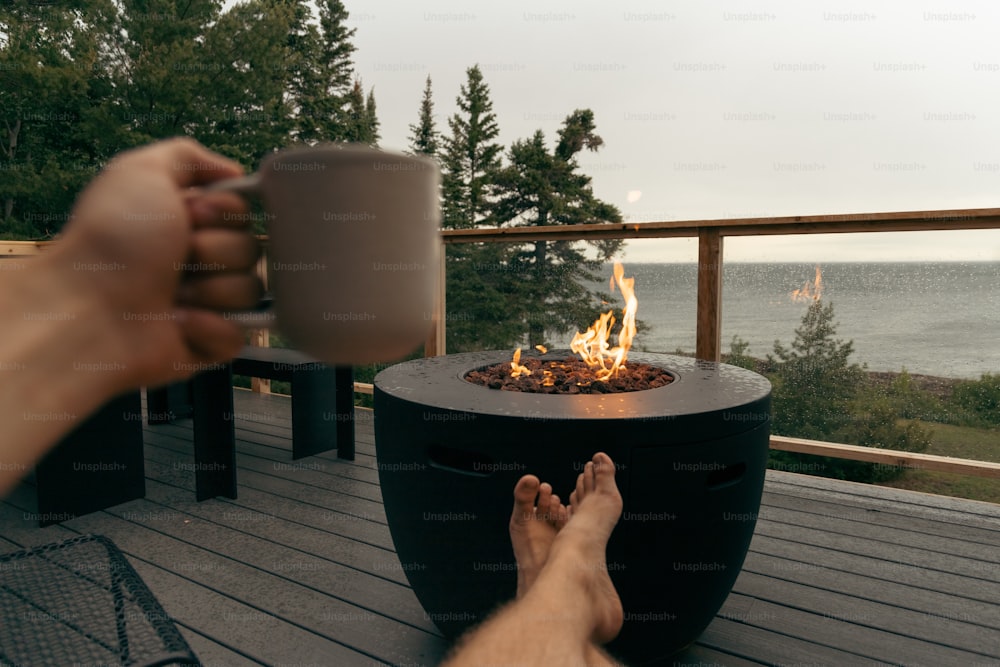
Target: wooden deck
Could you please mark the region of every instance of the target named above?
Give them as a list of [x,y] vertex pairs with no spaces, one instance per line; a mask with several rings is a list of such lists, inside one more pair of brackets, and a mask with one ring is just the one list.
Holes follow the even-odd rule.
[[[421,609],[396,559],[380,499],[370,410],[357,410],[357,461],[341,462],[332,454],[291,461],[289,399],[238,391],[236,402],[240,499],[195,502],[190,421],[146,428],[147,498],[40,530],[28,516],[33,505],[31,489],[23,485],[0,505],[0,552],[90,532],[106,534],[121,547],[208,667],[264,664],[310,666],[434,665],[448,647]],[[719,615],[695,645],[670,665],[912,665],[997,667],[1000,663],[1000,506],[769,471],[758,527],[744,569]]]

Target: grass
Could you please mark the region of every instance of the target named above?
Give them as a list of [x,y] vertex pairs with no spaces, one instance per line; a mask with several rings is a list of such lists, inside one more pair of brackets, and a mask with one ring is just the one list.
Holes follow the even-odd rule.
[[959,426],[916,420],[919,425],[931,434],[931,445],[926,453],[944,456],[948,456],[1000,463],[1000,429],[990,429]]
[[[1000,430],[957,426],[922,421],[917,422],[931,434],[931,444],[925,453],[930,454],[983,461],[1000,462]],[[923,470],[907,470],[897,479],[879,484],[884,486],[995,503],[1000,504],[1000,485],[995,479]]]

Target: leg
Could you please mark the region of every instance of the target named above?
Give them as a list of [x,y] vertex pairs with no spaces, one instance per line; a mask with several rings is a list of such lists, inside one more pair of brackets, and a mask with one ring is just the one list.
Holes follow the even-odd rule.
[[336,411],[337,393],[334,369],[314,362],[293,370],[292,376],[292,418],[293,460],[326,452],[340,445],[338,441],[339,415]]
[[193,379],[194,412],[193,417],[193,434],[195,459],[196,499],[200,501],[219,496],[235,499],[237,495],[235,449],[235,422],[232,381],[232,366],[226,365],[220,368],[204,371]]
[[[605,557],[606,544],[622,510],[622,501],[614,480],[614,466],[608,456],[598,452],[580,475],[568,511],[534,476],[524,476],[515,488],[515,504],[511,519],[511,537],[519,568],[518,597],[461,640],[452,657],[445,664],[453,667],[482,664],[521,666],[535,665],[577,667],[595,667],[616,664],[597,645],[614,639],[623,621],[622,606],[607,572]],[[536,492],[539,502],[534,506]]]
[[337,458],[355,461],[355,422],[354,381],[353,368],[349,366],[336,366],[335,371],[335,382],[336,386],[335,401],[335,408],[337,423]]

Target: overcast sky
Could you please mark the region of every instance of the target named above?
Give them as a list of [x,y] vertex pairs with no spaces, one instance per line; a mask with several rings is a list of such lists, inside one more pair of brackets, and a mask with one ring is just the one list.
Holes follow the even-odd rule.
[[[493,3],[441,0],[404,3],[394,0],[345,0],[356,35],[355,67],[367,89],[374,86],[384,148],[405,149],[427,75],[432,76],[438,128],[445,131],[468,66],[479,63],[489,84],[504,146],[541,128],[551,141],[565,116],[578,108],[591,108],[606,146],[579,159],[598,196],[618,206],[630,221],[990,207],[1000,207],[1000,6],[987,2],[713,2],[514,0]],[[1000,260],[1000,230],[983,231],[726,239],[728,261]],[[684,240],[629,241],[625,261],[696,261],[696,242]]]

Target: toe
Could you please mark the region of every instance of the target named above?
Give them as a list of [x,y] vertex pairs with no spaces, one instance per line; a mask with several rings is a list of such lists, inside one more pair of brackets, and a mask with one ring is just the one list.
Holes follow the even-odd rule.
[[585,490],[588,494],[593,491],[595,487],[594,469],[595,467],[593,461],[587,461],[583,474],[584,479],[583,481]]
[[550,505],[552,494],[552,486],[548,483],[541,483],[538,490],[536,506],[537,508],[536,514],[537,518],[544,519]]
[[609,481],[612,485],[615,474],[615,465],[609,456],[603,452],[599,452],[594,455],[593,461],[594,467],[594,479],[595,487],[608,485]]
[[533,475],[525,475],[516,484],[514,490],[514,504],[512,520],[524,520],[531,517],[533,514],[535,499],[539,492],[540,483],[537,477]]
[[565,505],[558,503],[558,504],[550,518],[551,523],[557,530],[561,530],[566,524],[569,518],[569,508]]
[[547,504],[544,507],[540,501],[538,506],[540,511],[545,511],[545,520],[549,523],[554,526],[559,519],[560,508],[563,507],[559,498],[558,495],[552,494],[549,499]]

